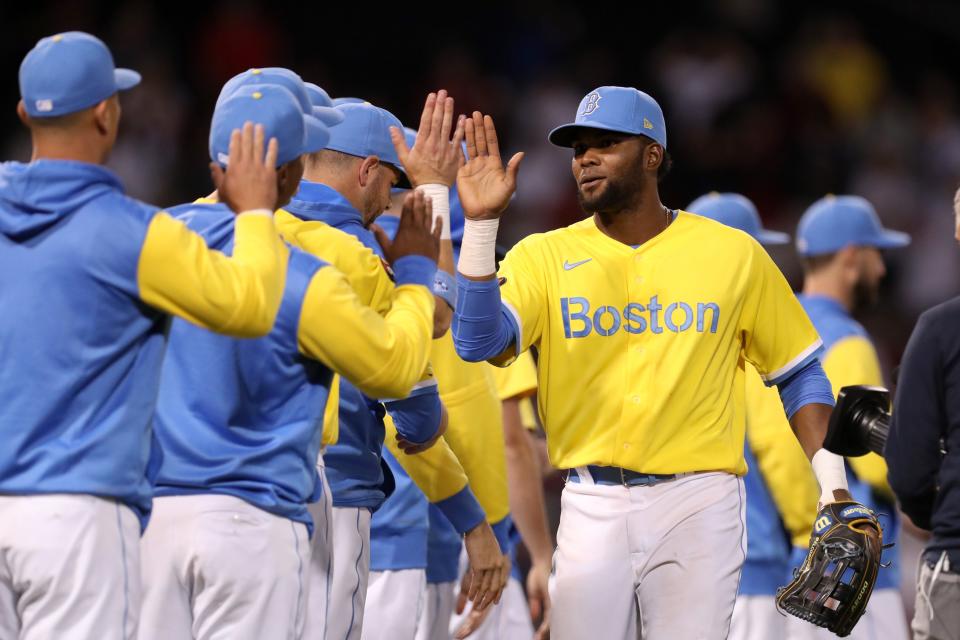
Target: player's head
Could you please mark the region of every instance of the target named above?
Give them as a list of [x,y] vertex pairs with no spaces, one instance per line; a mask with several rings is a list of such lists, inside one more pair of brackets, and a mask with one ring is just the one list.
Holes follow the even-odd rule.
[[265,85],[247,85],[238,88],[228,97],[219,103],[213,114],[209,142],[209,153],[212,161],[226,167],[229,156],[229,145],[232,132],[242,127],[247,121],[264,125],[265,139],[276,138],[278,142],[277,173],[278,207],[286,204],[297,190],[304,170],[303,155],[322,150],[329,140],[329,130],[315,118],[305,115],[297,99],[283,86],[269,84]]
[[840,290],[850,292],[854,305],[875,303],[878,296],[879,284],[886,272],[881,250],[906,247],[911,238],[905,233],[884,229],[872,205],[862,197],[850,195],[829,195],[812,204],[801,217],[796,234],[796,247],[803,261],[806,278],[814,278]]
[[556,128],[549,133],[549,140],[556,146],[573,148],[572,170],[578,189],[578,196],[584,209],[589,212],[615,211],[625,208],[638,199],[651,185],[656,189],[656,184],[669,170],[671,162],[666,150],[667,139],[663,113],[656,101],[646,93],[627,87],[604,86],[591,91],[580,102],[574,122]]
[[765,246],[787,244],[790,240],[789,234],[773,231],[763,228],[759,214],[753,202],[741,194],[711,192],[698,198],[689,204],[685,209],[690,212],[715,220],[721,223],[745,232]]
[[105,162],[116,140],[121,113],[117,92],[132,88],[140,82],[140,75],[133,70],[116,68],[111,52],[101,40],[84,32],[66,32],[41,39],[22,61],[19,72],[20,101],[17,108],[19,117],[30,129],[35,145],[65,144],[68,140],[79,141],[86,153],[100,162]]
[[305,114],[317,118],[324,126],[331,127],[343,121],[342,114],[333,108],[333,103],[326,91],[314,84],[305,82],[297,73],[289,69],[280,67],[266,67],[264,68],[251,68],[233,77],[224,84],[217,100],[217,105],[230,96],[240,87],[252,85],[273,84],[283,86],[294,96]]
[[390,137],[389,130],[392,125],[402,130],[402,125],[396,117],[386,110],[365,102],[341,104],[335,108],[343,114],[343,122],[330,130],[330,140],[323,151],[310,155],[307,159],[307,179],[327,184],[335,189],[361,213],[365,225],[371,222],[390,206],[392,187],[410,187]]

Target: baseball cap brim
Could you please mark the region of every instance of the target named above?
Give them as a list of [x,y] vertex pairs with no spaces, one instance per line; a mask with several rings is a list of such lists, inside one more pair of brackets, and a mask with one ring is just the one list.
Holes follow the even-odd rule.
[[303,153],[314,153],[324,149],[329,141],[330,136],[326,126],[318,119],[311,116],[304,116],[304,146]]
[[132,88],[138,85],[141,81],[141,75],[137,72],[129,69],[121,68],[114,69],[115,82],[117,91],[124,91]]
[[642,133],[606,125],[602,123],[594,123],[586,124],[570,123],[554,128],[548,135],[548,140],[553,144],[560,147],[571,148],[573,145],[572,141],[579,132],[585,129],[589,129],[611,131],[621,133],[628,135],[643,135]]
[[756,240],[762,245],[782,245],[790,243],[790,236],[786,233],[768,230],[766,229],[762,229],[757,233]]
[[327,126],[334,126],[342,122],[345,117],[342,111],[332,107],[314,106],[312,108],[312,115],[322,123]]
[[871,244],[877,248],[882,249],[892,249],[905,247],[909,245],[911,241],[910,236],[906,233],[884,229],[878,239]]

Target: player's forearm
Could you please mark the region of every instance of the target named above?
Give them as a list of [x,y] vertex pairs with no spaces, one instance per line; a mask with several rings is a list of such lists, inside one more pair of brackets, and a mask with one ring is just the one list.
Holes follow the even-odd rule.
[[343,375],[370,397],[405,397],[421,377],[427,365],[431,343],[434,297],[427,288],[433,279],[434,262],[418,256],[409,256],[400,260],[395,267],[398,284],[393,306],[385,316],[381,316],[368,307],[361,305],[349,285],[340,273],[331,268],[325,268],[316,273],[304,299],[298,335],[301,353],[324,363],[334,371]]
[[516,400],[506,400],[503,406],[507,472],[509,489],[509,501],[511,513],[525,545],[530,553],[533,562],[550,564],[553,552],[553,544],[548,525],[541,475],[535,452],[522,424],[519,408]]
[[460,357],[469,362],[477,362],[515,355],[518,332],[511,315],[502,305],[497,280],[472,281],[460,274],[458,278],[458,301],[452,324],[455,348]]
[[154,217],[144,242],[138,266],[138,281],[141,298],[149,305],[214,331],[240,337],[255,337],[264,335],[271,330],[281,301],[285,282],[288,251],[279,238],[271,215],[267,213],[244,213],[236,218],[233,258],[209,249],[203,239],[166,214],[162,213]]
[[435,437],[440,427],[444,414],[435,382],[431,380],[432,388],[424,392],[401,399],[390,401],[385,403],[386,408],[392,417],[399,435],[410,443],[423,444]]

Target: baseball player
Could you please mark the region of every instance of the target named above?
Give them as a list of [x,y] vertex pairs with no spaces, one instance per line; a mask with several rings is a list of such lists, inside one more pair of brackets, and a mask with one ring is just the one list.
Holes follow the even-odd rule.
[[141,78],[136,72],[117,68],[105,43],[86,33],[68,32],[41,39],[21,62],[19,116],[32,133],[33,153],[31,163],[6,162],[0,169],[0,304],[7,311],[0,320],[0,397],[2,401],[0,467],[0,557],[0,637],[31,639],[58,637],[68,630],[72,638],[134,638],[139,616],[139,538],[151,511],[150,422],[157,390],[169,313],[218,332],[250,337],[267,334],[276,317],[285,276],[286,253],[268,214],[276,206],[276,140],[265,145],[262,127],[247,126],[231,135],[228,171],[213,170],[214,179],[236,217],[236,246],[232,259],[207,248],[203,239],[157,208],[126,197],[116,176],[103,167],[116,139],[120,117],[117,92],[134,87]]
[[[765,386],[759,374],[752,365],[745,363],[740,372],[744,376],[746,436],[744,455],[748,468],[744,481],[746,504],[747,551],[732,619],[729,638],[736,640],[765,640],[784,636],[787,618],[776,611],[775,596],[792,567],[790,563],[791,544],[806,548],[814,515],[809,508],[809,495],[817,496],[816,480],[805,457],[784,416],[782,404],[776,391]],[[739,194],[713,192],[697,199],[685,209],[747,233],[763,245],[781,245],[790,242],[787,234],[764,229],[753,202]]]
[[[288,207],[280,228],[290,224],[297,243],[307,241],[304,236],[333,226],[361,239],[368,255],[384,255],[382,247],[390,247],[385,235],[377,239],[364,225],[375,217],[388,205],[391,182],[397,183],[401,168],[409,173],[414,184],[442,184],[445,171],[451,184],[457,163],[455,151],[442,156],[442,139],[451,147],[452,103],[432,94],[428,98],[421,130],[436,148],[434,154],[426,153],[427,144],[413,150],[402,165],[389,137],[389,125],[400,126],[391,114],[370,104],[350,104],[339,107],[347,119],[337,127],[327,150],[309,158],[302,187]],[[339,440],[327,450],[325,457],[334,500],[333,514],[335,557],[349,559],[347,563],[336,562],[331,576],[330,610],[339,614],[327,616],[326,637],[357,637],[361,634],[370,558],[369,532],[371,512],[381,505],[389,492],[381,485],[393,475],[382,470],[380,459],[384,438],[383,410],[377,402],[363,396],[344,380],[340,384]],[[476,570],[486,579],[477,584],[474,596],[482,600],[491,589],[494,595],[502,588],[490,550],[497,545],[488,526],[473,516],[480,510],[466,484],[461,468],[456,474],[456,458],[446,450],[446,462],[428,473],[412,471],[409,465],[435,465],[427,456],[433,449],[415,456],[397,456],[419,487],[463,529],[478,565]],[[378,258],[373,270],[340,265],[340,259],[332,259],[352,280],[356,271],[358,281],[354,286],[362,296],[369,295],[374,307],[386,301],[383,292],[393,288]],[[417,397],[431,396],[438,402],[435,381],[427,380]],[[379,179],[375,172],[385,169],[395,173],[392,181]],[[387,405],[396,421],[402,419],[395,402]],[[313,246],[327,258],[331,249],[319,242]],[[308,612],[308,636],[320,626],[309,620],[313,607]],[[303,224],[321,225],[301,234]],[[387,445],[396,445],[392,434],[388,434]],[[442,159],[450,167],[435,164]]]
[[[883,228],[872,205],[862,197],[828,195],[811,205],[802,216],[797,229],[796,246],[804,265],[803,291],[799,299],[824,342],[823,366],[835,394],[844,386],[859,384],[882,386],[883,380],[876,351],[866,331],[851,315],[855,309],[876,302],[880,281],[886,272],[881,251],[907,246],[910,240],[908,235]],[[899,587],[898,561],[891,555],[889,567],[880,570],[869,606],[849,637],[862,640],[907,638],[907,623]],[[886,480],[886,464],[880,456],[872,454],[849,459],[848,481],[853,497],[878,513],[886,514],[883,537],[885,543],[897,542],[899,523],[894,499]],[[788,638],[833,637],[821,629],[791,618],[788,623]],[[797,566],[806,553],[802,548],[794,547],[793,566]],[[815,503],[809,494],[804,502],[812,515]]]
[[849,499],[843,460],[821,448],[834,397],[816,355],[822,344],[782,275],[756,240],[716,222],[662,206],[657,189],[658,175],[667,170],[666,133],[662,112],[651,96],[630,87],[600,87],[583,97],[574,122],[551,131],[550,141],[574,149],[571,167],[587,219],[565,228],[523,239],[506,255],[497,278],[493,262],[498,221],[514,189],[522,154],[514,155],[504,169],[492,119],[477,112],[465,123],[469,161],[460,170],[456,184],[467,217],[458,269],[459,299],[452,326],[458,352],[466,359],[506,363],[533,345],[538,347],[539,407],[552,464],[570,472],[564,492],[551,592],[553,638],[722,638],[727,635],[745,552],[743,516],[744,424],[733,400],[743,394],[737,375],[741,358],[753,363],[768,385],[777,385],[792,426],[818,477],[823,503]]

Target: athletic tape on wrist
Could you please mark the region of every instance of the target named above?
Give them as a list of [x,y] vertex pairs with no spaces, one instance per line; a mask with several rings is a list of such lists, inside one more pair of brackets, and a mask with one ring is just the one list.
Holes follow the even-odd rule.
[[464,220],[464,230],[458,266],[459,273],[469,277],[482,277],[491,275],[496,273],[496,241],[499,219],[485,220],[472,220],[468,218]]
[[457,286],[455,276],[442,270],[438,269],[434,278],[433,293],[447,302],[451,309],[456,310]]
[[825,504],[835,501],[834,490],[848,490],[848,486],[844,461],[842,457],[821,448],[816,452],[811,460],[812,467],[820,487],[821,491],[820,503]]
[[244,211],[238,214],[238,216],[249,215],[260,215],[262,216],[273,217],[273,211],[265,208],[261,208],[259,209],[252,209]]
[[433,220],[441,219],[442,223],[441,240],[449,240],[451,236],[450,209],[449,204],[449,187],[443,184],[435,183],[429,183],[418,186],[417,190],[423,192],[432,202],[432,210]]

